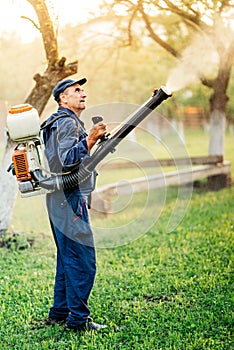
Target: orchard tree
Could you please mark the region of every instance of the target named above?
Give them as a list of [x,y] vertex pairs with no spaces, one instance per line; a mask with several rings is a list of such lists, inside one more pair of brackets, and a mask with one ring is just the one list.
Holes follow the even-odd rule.
[[[131,45],[141,40],[145,40],[147,36],[142,36],[142,27],[153,42],[163,48],[178,61],[183,61],[186,48],[189,44],[193,45],[194,36],[196,36],[196,41],[200,40],[200,45],[195,54],[196,47],[194,47],[195,59],[191,60],[190,65],[191,69],[193,69],[194,60],[204,61],[206,65],[204,71],[197,72],[197,76],[200,80],[202,84],[211,89],[210,106],[210,134],[209,155],[224,155],[224,136],[227,104],[228,100],[227,91],[233,65],[234,51],[234,37],[233,24],[234,0],[215,0],[211,1],[207,0],[177,0],[173,1],[167,0],[114,0],[106,2],[105,8],[112,14],[115,13],[119,29],[122,24],[122,29],[115,30],[120,39],[121,37],[123,45]],[[188,71],[181,71],[181,75],[187,75]],[[207,51],[202,50],[202,46],[207,48]],[[206,59],[208,53],[210,61]],[[213,69],[211,73],[211,65]]]
[[[78,69],[78,61],[76,60],[70,63],[66,63],[66,57],[59,57],[57,38],[56,39],[55,29],[48,11],[45,0],[26,0],[31,4],[34,9],[38,19],[38,24],[34,22],[31,18],[23,17],[27,20],[29,20],[36,29],[39,30],[43,40],[46,57],[46,68],[43,74],[36,73],[33,78],[35,82],[35,85],[32,90],[26,98],[24,102],[30,104],[37,109],[40,115],[45,107],[51,95],[52,90],[58,81],[76,73]],[[0,233],[6,232],[8,228],[17,194],[17,186],[15,178],[10,174],[6,170],[11,162],[12,151],[15,146],[13,142],[8,138],[7,138],[5,151],[0,171],[0,191],[1,195],[0,210]]]

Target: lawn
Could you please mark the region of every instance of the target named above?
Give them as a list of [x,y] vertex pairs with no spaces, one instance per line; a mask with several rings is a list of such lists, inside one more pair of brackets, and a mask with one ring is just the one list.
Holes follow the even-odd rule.
[[[188,208],[183,218],[174,229],[169,232],[166,228],[178,196],[178,191],[174,187],[168,191],[158,219],[148,225],[149,217],[143,217],[140,225],[148,227],[145,233],[136,237],[128,244],[122,244],[111,249],[97,247],[98,273],[90,300],[90,307],[95,321],[108,324],[108,328],[100,334],[77,334],[66,331],[60,326],[50,327],[42,325],[39,321],[45,318],[52,303],[55,262],[55,248],[48,224],[43,197],[23,199],[18,198],[12,219],[11,230],[17,232],[22,232],[20,239],[16,238],[8,247],[1,248],[0,295],[1,304],[0,325],[0,349],[28,350],[45,349],[67,350],[80,349],[101,349],[190,350],[232,349],[233,306],[232,291],[234,215],[234,187],[217,192],[208,192],[194,189]],[[208,137],[201,137],[201,132],[187,132],[186,143],[190,156],[205,155]],[[234,163],[233,152],[233,135],[227,135],[225,147],[226,158]],[[105,224],[116,228],[124,218],[124,212],[119,214],[118,221],[111,217],[105,219]],[[134,215],[138,213],[141,203],[145,200],[144,193],[138,195],[131,210]],[[100,226],[100,219],[94,216],[92,221],[95,227]],[[32,247],[25,249],[28,239],[34,240]],[[151,197],[159,198],[159,194],[156,190]]]

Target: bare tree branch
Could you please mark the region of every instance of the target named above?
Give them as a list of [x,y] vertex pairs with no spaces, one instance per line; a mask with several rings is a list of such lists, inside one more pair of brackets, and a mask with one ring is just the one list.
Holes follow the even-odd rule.
[[151,23],[148,16],[145,12],[142,5],[142,1],[139,1],[138,4],[138,8],[140,12],[145,23],[147,29],[151,38],[156,42],[162,47],[174,56],[174,57],[179,58],[180,58],[180,53],[176,50],[173,47],[163,40],[156,34],[151,25]]
[[128,27],[127,32],[128,30],[129,45],[133,44],[132,43],[132,31],[131,31],[133,20],[134,22],[134,18],[135,18],[138,11],[138,10],[136,7],[133,11],[128,24]]
[[168,8],[171,12],[176,14],[178,15],[185,20],[186,20],[193,23],[194,24],[198,27],[203,29],[204,30],[208,31],[210,27],[203,21],[202,22],[201,17],[199,13],[194,10],[189,6],[189,10],[195,14],[193,15],[189,13],[191,12],[185,11],[174,4],[169,0],[164,0]]
[[35,28],[40,31],[40,27],[34,22],[36,21],[34,21],[30,18],[26,16],[21,16],[22,19],[25,19],[32,23]]

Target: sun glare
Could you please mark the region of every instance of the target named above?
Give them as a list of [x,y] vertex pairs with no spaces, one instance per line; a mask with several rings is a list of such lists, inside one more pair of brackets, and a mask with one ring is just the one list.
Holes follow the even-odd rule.
[[[27,0],[22,0],[18,1],[12,0],[0,0],[1,9],[0,14],[0,32],[2,35],[9,36],[13,33],[16,33],[21,38],[22,42],[31,42],[35,37],[40,35],[39,31],[35,28],[31,22],[24,17],[26,17],[38,24],[38,21],[34,10]],[[69,23],[73,25],[83,22],[88,19],[91,13],[96,14],[101,0],[86,0],[77,4],[77,0],[49,0],[47,2],[52,20],[57,22],[58,26],[62,26]]]

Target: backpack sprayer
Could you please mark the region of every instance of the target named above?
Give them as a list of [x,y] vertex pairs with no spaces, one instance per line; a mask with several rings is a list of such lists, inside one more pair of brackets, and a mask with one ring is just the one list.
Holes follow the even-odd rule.
[[[90,179],[97,164],[105,158],[109,153],[113,153],[117,145],[141,122],[159,105],[165,100],[173,94],[163,85],[159,90],[155,89],[151,98],[147,101],[129,117],[107,135],[101,139],[94,153],[89,157],[84,159],[75,170],[64,174],[51,174],[44,156],[44,144],[41,132],[39,116],[37,110],[28,104],[16,105],[9,110],[7,118],[7,125],[10,138],[18,144],[13,153],[12,160],[13,162],[8,169],[15,175],[18,182],[19,189],[22,197],[27,197],[43,193],[76,188]],[[95,116],[97,122],[102,120]]]

